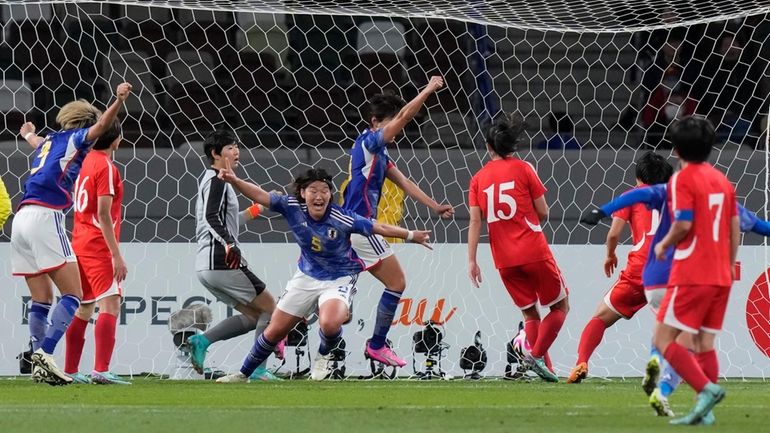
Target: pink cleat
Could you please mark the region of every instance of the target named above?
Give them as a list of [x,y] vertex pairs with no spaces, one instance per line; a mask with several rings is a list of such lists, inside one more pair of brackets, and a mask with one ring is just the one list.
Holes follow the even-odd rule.
[[379,349],[373,349],[367,344],[365,352],[365,357],[379,362],[386,365],[391,366],[403,367],[406,365],[406,361],[400,358],[386,345],[385,345]]
[[285,358],[285,350],[286,346],[287,338],[284,338],[278,342],[275,347],[274,352],[276,358],[280,360],[284,360]]

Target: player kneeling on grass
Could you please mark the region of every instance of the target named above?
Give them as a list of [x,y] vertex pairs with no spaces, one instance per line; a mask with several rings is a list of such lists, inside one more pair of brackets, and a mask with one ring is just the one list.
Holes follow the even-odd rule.
[[[470,221],[468,239],[469,276],[474,286],[479,287],[481,272],[476,260],[482,217],[486,219],[492,255],[504,285],[516,306],[521,310],[525,320],[524,327],[527,342],[532,348],[526,360],[528,366],[543,379],[550,382],[558,382],[558,378],[549,364],[547,352],[558,335],[569,309],[568,291],[540,225],[548,217],[548,207],[545,197],[546,189],[531,164],[514,156],[518,143],[518,139],[526,125],[519,115],[501,118],[486,133],[486,147],[491,159],[471,179],[469,190]],[[541,323],[538,303],[550,310]]]
[[247,382],[254,369],[272,353],[277,342],[281,341],[297,323],[318,309],[321,342],[318,354],[312,366],[311,379],[322,380],[331,374],[332,351],[339,343],[342,337],[342,324],[348,319],[350,303],[355,293],[358,274],[364,270],[364,264],[351,247],[350,237],[353,232],[366,236],[374,234],[405,239],[428,247],[429,231],[413,231],[372,221],[331,203],[332,193],[332,178],[324,169],[310,169],[294,180],[294,195],[285,196],[267,192],[258,186],[239,179],[229,167],[220,171],[220,178],[230,183],[248,198],[284,216],[301,250],[299,269],[289,282],[265,331],[260,334],[242,366],[240,372],[220,378],[217,382]]
[[[713,126],[705,118],[687,117],[672,125],[672,140],[675,155],[680,158],[681,170],[672,177],[668,190],[668,199],[675,220],[665,237],[654,246],[656,258],[663,261],[668,247],[675,247],[667,291],[659,309],[654,339],[657,348],[680,375],[698,393],[696,405],[687,416],[670,421],[675,425],[712,424],[715,420],[711,409],[725,397],[725,392],[717,383],[719,372],[718,359],[714,346],[716,335],[722,327],[732,282],[740,236],[740,225],[733,184],[722,173],[707,162],[715,137]],[[694,335],[695,355],[674,340],[683,331]]]
[[[19,132],[29,144],[36,149],[29,176],[24,185],[24,194],[13,222],[11,240],[11,262],[13,275],[25,276],[32,300],[29,315],[29,325],[33,350],[33,378],[54,385],[72,384],[72,379],[59,369],[53,356],[54,350],[70,324],[82,297],[81,281],[76,258],[64,227],[64,210],[72,205],[70,191],[80,171],[81,166],[93,143],[111,127],[131,90],[130,83],[122,83],[116,87],[116,99],[103,114],[94,106],[83,100],[70,102],[61,108],[56,119],[63,129],[43,137],[36,136],[34,124],[24,123]],[[53,312],[48,326],[48,314],[54,297],[52,280],[62,295]]]
[[[238,198],[232,186],[217,177],[219,170],[228,167],[237,167],[239,160],[239,142],[232,131],[220,130],[210,134],[204,141],[204,152],[210,163],[200,180],[196,203],[196,233],[198,244],[198,252],[196,258],[196,273],[199,281],[219,300],[241,313],[222,320],[204,333],[191,336],[187,341],[190,351],[191,362],[198,373],[203,374],[206,351],[212,343],[229,339],[254,331],[256,336],[260,335],[267,325],[275,307],[275,301],[263,282],[250,270],[240,251],[238,237],[240,226],[260,215],[261,207],[257,203],[243,211],[239,211]],[[261,364],[253,373],[252,378],[265,381],[278,379]],[[278,347],[277,356],[283,357],[282,348]]]
[[[602,340],[606,329],[612,326],[621,318],[628,320],[647,304],[642,277],[643,271],[655,230],[659,223],[659,211],[650,209],[642,203],[618,209],[612,214],[613,220],[606,239],[607,255],[604,265],[605,276],[611,277],[618,263],[615,253],[619,238],[624,226],[629,223],[634,246],[628,255],[626,267],[600,303],[594,315],[584,328],[579,341],[577,361],[567,381],[569,383],[580,383],[588,374],[588,362],[591,356]],[[673,168],[663,157],[649,151],[636,162],[636,189],[667,182],[673,173]]]
[[[121,283],[126,279],[127,267],[119,248],[123,184],[120,174],[111,160],[121,141],[121,123],[116,119],[107,131],[94,144],[92,150],[86,157],[75,185],[73,247],[78,260],[83,297],[71,324],[66,333],[65,372],[76,383],[131,384],[108,371],[115,344],[116,328],[122,294]],[[95,357],[93,369],[90,377],[78,372],[85,339],[85,330],[98,304],[99,312],[94,331],[95,343]]]

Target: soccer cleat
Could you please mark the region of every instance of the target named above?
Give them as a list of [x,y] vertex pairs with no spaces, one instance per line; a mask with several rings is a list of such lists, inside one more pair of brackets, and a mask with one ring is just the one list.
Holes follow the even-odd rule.
[[249,383],[249,378],[239,371],[238,373],[228,375],[221,377],[216,380],[216,383]]
[[649,360],[646,366],[645,375],[642,382],[642,388],[646,395],[650,396],[657,387],[657,385],[660,373],[660,362],[658,357],[653,355]]
[[91,375],[91,379],[93,383],[98,384],[104,384],[127,385],[131,385],[131,382],[122,379],[118,376],[110,372],[102,372],[92,371]]
[[659,388],[656,388],[651,394],[649,398],[649,403],[656,412],[658,416],[671,417],[676,415],[670,407],[667,397],[663,396]]
[[714,425],[716,422],[715,415],[714,417],[713,411],[709,411],[701,420],[699,424],[699,425],[710,426]]
[[333,361],[333,357],[331,353],[325,355],[317,355],[313,363],[311,371],[311,379],[319,381],[327,378],[332,373],[331,362]]
[[588,372],[587,363],[581,362],[573,368],[567,380],[567,383],[579,383],[587,377]]
[[285,358],[285,350],[286,346],[287,338],[284,338],[278,342],[275,347],[274,352],[276,358],[280,360],[284,360]]
[[385,345],[379,349],[373,349],[367,344],[365,351],[365,358],[374,360],[388,366],[403,367],[406,365],[406,361],[400,358],[386,345]]
[[68,376],[73,380],[73,384],[89,384],[91,383],[91,379],[90,377],[78,372],[70,374],[71,373],[64,373]]
[[558,382],[558,377],[547,366],[543,357],[537,358],[533,357],[531,354],[527,356],[526,361],[530,369],[533,371],[545,381],[554,383]]
[[249,378],[249,381],[279,381],[284,380],[274,375],[274,374],[264,367],[258,367],[251,375]]
[[31,381],[34,383],[43,383],[45,382],[44,378],[44,374],[40,368],[36,366],[33,366],[33,368],[31,376]]
[[207,349],[211,343],[209,341],[203,334],[196,334],[191,336],[186,340],[190,351],[190,360],[195,370],[200,374],[204,374],[204,365]]
[[56,364],[54,357],[46,353],[40,348],[31,355],[33,365],[33,369],[36,366],[39,370],[38,375],[42,377],[42,381],[53,386],[70,384],[73,380],[62,371]]
[[671,425],[695,425],[700,424],[703,420],[707,418],[708,413],[712,411],[713,407],[721,401],[725,396],[725,391],[719,386],[710,382],[697,396],[696,404],[689,414],[683,417],[669,421]]

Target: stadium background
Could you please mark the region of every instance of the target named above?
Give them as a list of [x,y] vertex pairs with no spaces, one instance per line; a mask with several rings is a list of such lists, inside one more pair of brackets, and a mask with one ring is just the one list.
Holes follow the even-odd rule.
[[[468,181],[485,159],[481,128],[499,109],[520,111],[530,124],[519,155],[534,164],[547,186],[552,215],[543,228],[554,245],[602,244],[606,231],[576,225],[580,211],[632,186],[634,176],[627,170],[640,152],[658,142],[659,150],[668,154],[661,136],[667,125],[657,121],[645,127],[642,119],[652,93],[666,84],[656,62],[671,37],[680,38],[685,56],[679,63],[707,78],[704,84],[682,71],[681,82],[703,94],[695,111],[715,118],[721,139],[713,159],[735,183],[744,205],[764,215],[766,207],[766,152],[764,148],[768,93],[768,38],[770,23],[763,14],[677,28],[674,21],[666,29],[606,33],[546,31],[421,18],[389,18],[236,12],[97,3],[61,3],[1,6],[2,23],[0,108],[4,121],[0,135],[0,173],[15,203],[28,169],[29,148],[16,136],[23,119],[53,128],[58,106],[79,96],[105,106],[116,83],[127,79],[136,89],[124,113],[125,142],[116,157],[126,185],[122,240],[146,248],[137,254],[149,257],[150,243],[190,243],[194,234],[193,210],[197,178],[204,166],[200,156],[202,135],[223,124],[236,130],[245,146],[240,160],[249,178],[269,188],[284,188],[302,166],[319,164],[337,171],[336,184],[341,185],[348,162],[344,152],[362,127],[361,107],[367,95],[391,87],[409,99],[434,73],[445,76],[447,88],[431,99],[391,153],[399,167],[437,200],[454,204],[458,213],[452,221],[437,221],[427,210],[406,199],[403,224],[409,227],[428,226],[439,244],[463,243],[467,224],[465,197]],[[578,150],[540,150],[537,144],[552,134],[547,117],[565,111],[575,124],[574,135],[583,146]],[[251,224],[242,239],[247,242],[288,242],[286,227],[278,218],[268,218]],[[585,312],[572,312],[577,327],[589,315],[606,283],[594,287]],[[725,33],[742,46],[735,62],[724,61],[734,54],[718,52]],[[176,291],[206,293],[187,278],[177,287],[163,287],[163,293]],[[588,256],[564,256],[574,267],[599,268]],[[617,27],[643,27],[644,9],[632,20],[613,21]],[[152,280],[133,285],[140,296],[151,294]],[[462,292],[467,287],[461,271],[449,290]],[[763,266],[762,250],[757,251],[752,282]],[[178,267],[193,257],[177,257],[168,252]],[[18,292],[23,282],[4,278]],[[9,311],[18,312],[15,301],[2,304]],[[757,244],[762,240],[750,235],[744,243]],[[302,2],[285,3],[301,10]],[[428,266],[446,266],[434,259]],[[2,239],[8,240],[9,220]],[[24,329],[13,319],[16,332]],[[572,290],[588,282],[576,281]],[[7,355],[17,349],[3,347]]]

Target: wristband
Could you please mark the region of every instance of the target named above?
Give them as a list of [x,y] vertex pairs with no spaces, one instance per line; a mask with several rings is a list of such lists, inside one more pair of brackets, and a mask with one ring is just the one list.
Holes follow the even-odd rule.
[[247,208],[247,211],[251,217],[253,219],[260,215],[261,211],[261,207],[259,204],[255,203],[253,205]]
[[414,237],[414,232],[412,230],[408,230],[408,235],[407,233],[406,241],[412,241]]
[[34,132],[30,132],[26,133],[23,137],[26,141],[29,141],[29,137],[30,135],[34,135]]

